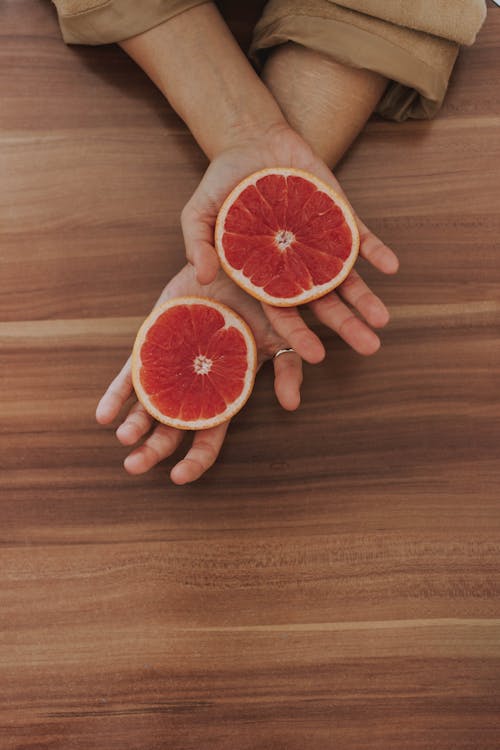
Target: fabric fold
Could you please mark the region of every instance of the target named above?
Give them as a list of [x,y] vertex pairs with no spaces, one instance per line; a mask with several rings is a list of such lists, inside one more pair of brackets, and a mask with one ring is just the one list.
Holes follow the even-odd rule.
[[[377,107],[377,112],[384,117],[399,121],[409,118],[429,118],[434,116],[442,104],[460,44],[472,44],[486,16],[485,0],[419,0],[403,3],[398,0],[270,0],[265,7],[263,14],[254,31],[250,55],[258,68],[272,49],[290,41],[329,56],[336,61],[350,66],[374,71],[389,79],[389,84]],[[67,43],[96,45],[120,41],[143,32],[208,0],[71,0],[52,0],[57,8],[63,38]]]
[[486,17],[486,5],[484,0],[467,0],[460,2],[456,0],[413,0],[409,2],[401,2],[401,0],[336,0],[337,5],[384,20],[405,28],[421,31],[455,42],[461,45],[470,45],[474,43],[476,36]]
[[141,33],[189,9],[209,1],[206,0],[52,0],[57,9],[60,26],[64,41],[68,44],[76,44],[97,45],[121,41]]
[[[404,22],[422,26],[422,5],[427,6],[426,27],[441,31],[444,23],[442,18],[438,20],[440,4],[448,7],[448,17],[452,14],[449,0],[415,3],[415,12],[411,17],[409,4],[372,0],[342,0],[338,4],[327,0],[270,0],[254,32],[250,53],[257,66],[261,65],[272,48],[290,41],[329,56],[336,61],[353,67],[371,70],[387,77],[390,82],[376,110],[381,116],[398,121],[413,118],[421,119],[433,117],[441,106],[459,49],[459,43],[450,37],[474,39],[485,16],[484,2],[476,0],[466,0],[454,14],[461,17],[460,29],[448,23],[448,38],[405,26]],[[353,7],[369,9],[370,13],[361,12]],[[375,16],[375,11],[394,20]]]

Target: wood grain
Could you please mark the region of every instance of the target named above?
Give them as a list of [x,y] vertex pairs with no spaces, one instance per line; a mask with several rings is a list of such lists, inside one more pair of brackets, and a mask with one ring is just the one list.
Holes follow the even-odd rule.
[[492,10],[475,46],[461,53],[443,110],[435,121],[394,124],[374,117],[337,172],[359,214],[401,255],[401,273],[390,280],[365,267],[362,271],[390,307],[392,318],[377,356],[364,360],[324,329],[329,355],[322,365],[307,368],[301,409],[288,415],[274,403],[271,368],[264,368],[248,406],[233,422],[220,462],[198,484],[179,488],[168,483],[169,460],[143,477],[129,477],[120,466],[126,453],[109,429],[98,428],[92,415],[99,396],[129,352],[138,325],[183,257],[178,215],[206,165],[186,129],[138,69],[116,47],[66,48],[49,3],[5,0],[0,7],[0,253],[1,446],[0,553],[0,747],[4,750],[192,750],[303,750],[497,750],[500,744],[499,342],[498,184],[500,175],[500,93],[493,74],[500,64],[500,10]]

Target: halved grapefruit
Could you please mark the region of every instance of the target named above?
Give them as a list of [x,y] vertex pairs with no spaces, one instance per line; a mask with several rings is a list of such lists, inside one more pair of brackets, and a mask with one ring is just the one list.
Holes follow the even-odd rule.
[[359,234],[354,216],[343,198],[324,182],[308,172],[290,168],[272,168],[262,170],[250,175],[237,185],[225,200],[218,215],[215,230],[215,245],[223,268],[234,281],[254,297],[275,306],[292,306],[306,303],[324,295],[342,283],[354,265],[359,250]]
[[241,317],[224,305],[207,298],[193,297],[178,297],[170,300],[154,309],[139,329],[132,352],[132,379],[137,398],[148,412],[158,421],[177,428],[188,430],[207,429],[230,419],[242,408],[251,393],[257,368],[257,355],[255,342],[250,329]]

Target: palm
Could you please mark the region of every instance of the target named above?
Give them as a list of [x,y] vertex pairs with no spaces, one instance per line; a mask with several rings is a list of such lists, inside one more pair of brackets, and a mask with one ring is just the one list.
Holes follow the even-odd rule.
[[[219,209],[226,196],[238,182],[249,174],[262,168],[277,166],[300,168],[315,174],[344,195],[341,187],[329,169],[314,153],[305,141],[290,128],[281,128],[262,139],[250,141],[226,151],[213,160],[195,193],[183,211],[182,222],[187,255],[196,268],[198,281],[205,284],[213,280],[219,269],[219,261],[213,245],[214,226]],[[353,269],[343,283],[333,292],[309,305],[319,320],[333,329],[361,354],[371,354],[378,349],[381,341],[367,323],[376,328],[384,326],[388,320],[388,313],[382,301],[373,294],[357,272]],[[325,353],[321,340],[305,325],[296,308],[277,308],[263,303],[263,310],[275,330],[306,360],[313,363],[321,360]],[[398,265],[397,257],[357,218],[360,234],[360,254],[381,271],[387,273],[396,272]],[[352,305],[365,320],[366,324],[352,312],[342,300]]]
[[[171,298],[186,295],[200,295],[210,297],[226,304],[240,314],[251,327],[257,344],[260,365],[286,344],[281,336],[276,332],[256,301],[246,294],[220,271],[210,285],[202,287],[196,279],[193,267],[187,266],[167,284],[156,304]],[[153,428],[151,433],[142,445],[132,451],[125,460],[125,469],[133,474],[143,473],[175,451],[185,435],[183,431],[161,424],[157,424],[137,400],[132,406],[127,416],[117,429],[116,434],[121,443],[128,446],[134,445]],[[227,429],[228,423],[195,433],[192,445],[185,457],[172,469],[171,477],[174,482],[182,484],[196,479],[213,464],[221,448]],[[300,386],[302,378],[301,360],[296,353],[275,359],[275,387],[277,398],[285,409],[295,409],[300,401]],[[102,424],[107,424],[114,420],[125,403],[133,393],[131,374],[131,362],[129,358],[100,401],[96,413],[97,420]]]

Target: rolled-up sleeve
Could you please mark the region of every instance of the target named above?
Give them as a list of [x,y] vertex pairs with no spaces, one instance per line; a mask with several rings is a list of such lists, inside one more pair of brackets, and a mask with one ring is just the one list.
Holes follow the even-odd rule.
[[202,4],[209,0],[52,0],[57,9],[60,26],[64,41],[69,44],[79,44],[96,45],[121,41],[136,35],[156,26],[174,16],[191,8]]
[[334,60],[354,67],[368,69],[388,77],[390,82],[377,107],[377,112],[387,118],[400,121],[410,118],[429,118],[434,116],[442,104],[460,44],[472,44],[486,16],[486,8],[484,0],[417,0],[406,4],[395,0],[341,0],[335,3],[328,0],[270,0],[266,6],[263,15],[255,29],[250,54],[256,63],[261,64],[270,50],[278,45],[294,42],[321,53],[331,56]]

